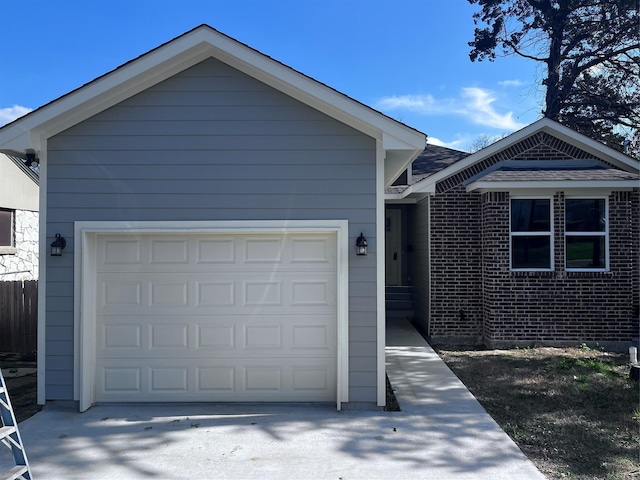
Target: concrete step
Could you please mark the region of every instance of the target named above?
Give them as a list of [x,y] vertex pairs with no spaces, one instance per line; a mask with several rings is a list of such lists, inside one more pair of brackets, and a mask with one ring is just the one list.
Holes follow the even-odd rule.
[[392,293],[411,293],[411,287],[409,286],[387,286],[386,285],[385,290],[387,294]]
[[413,305],[411,298],[411,286],[387,286],[385,290],[385,305],[386,315],[388,319],[402,319],[411,318],[414,316]]
[[387,299],[385,303],[387,310],[409,310],[413,308],[412,302],[410,299],[392,300]]
[[414,317],[415,313],[413,310],[387,310],[386,312],[386,316],[387,320],[396,319],[410,319]]
[[409,293],[386,293],[385,297],[386,301],[403,300],[410,300],[411,298],[411,294]]

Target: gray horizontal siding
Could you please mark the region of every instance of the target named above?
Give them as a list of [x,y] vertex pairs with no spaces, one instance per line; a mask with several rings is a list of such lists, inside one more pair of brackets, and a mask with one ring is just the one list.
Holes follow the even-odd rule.
[[[329,155],[328,150],[314,150],[292,149],[284,148],[280,150],[263,150],[256,152],[249,150],[220,150],[215,152],[216,164],[271,165],[314,165],[321,162],[325,165],[368,165],[370,161],[369,151],[353,151],[331,150]],[[138,152],[121,150],[116,153],[90,150],[66,150],[63,155],[58,155],[57,166],[72,165],[77,166],[90,165],[104,167],[111,165],[130,165],[134,163],[139,166],[174,165],[178,164],[184,166],[187,172],[190,166],[196,167],[210,165],[212,153],[206,150],[190,150],[187,155],[184,150],[175,151],[169,150],[164,151],[154,150],[152,155],[142,155]]]
[[104,152],[131,151],[143,151],[147,154],[157,151],[163,151],[170,150],[182,152],[193,150],[236,150],[241,149],[245,151],[280,150],[288,146],[293,149],[317,150],[357,150],[366,149],[371,143],[371,139],[360,136],[332,136],[329,149],[326,136],[312,135],[281,135],[254,135],[250,133],[243,133],[234,135],[211,133],[207,135],[165,135],[161,134],[153,135],[131,135],[129,131],[107,136],[60,136],[51,144],[50,151],[61,151],[77,148],[86,150],[94,148]]
[[[286,194],[261,194],[260,196],[237,193],[230,194],[204,193],[197,194],[175,193],[153,193],[142,195],[135,193],[118,193],[118,205],[129,205],[133,207],[145,209],[154,208],[182,208],[183,204],[186,208],[199,203],[206,205],[232,205],[234,209],[279,209],[288,201],[295,200],[295,209],[320,209],[324,208],[339,209],[344,205],[345,196],[334,196],[313,194],[299,194],[294,196]],[[99,209],[111,204],[113,195],[102,193],[85,193],[83,197],[83,207]],[[51,193],[48,197],[49,208],[72,208],[76,206],[72,195],[66,193]],[[372,201],[375,201],[375,195],[348,195],[350,205],[355,209],[368,209]]]
[[[209,165],[193,167],[178,164],[165,166],[151,165],[146,170],[139,168],[135,169],[130,165],[111,165],[97,168],[93,165],[54,168],[50,175],[50,179],[82,179],[86,180],[101,179],[108,175],[116,181],[131,179],[184,179],[190,175],[200,178],[212,178],[218,180],[242,181],[246,179],[259,180],[273,180],[281,182],[289,175],[295,175],[301,178],[310,178],[324,180],[333,180],[332,172],[325,167],[318,165],[302,165],[298,166],[286,165],[262,165],[258,166],[226,165]],[[332,165],[336,169],[340,169],[342,179],[368,182],[374,184],[374,178],[360,178],[359,171],[364,167],[351,165],[341,166]],[[169,192],[178,194],[183,193],[170,188]]]
[[[116,181],[109,179],[93,179],[89,182],[81,181],[71,182],[66,179],[54,179],[50,181],[57,194],[98,194],[108,192],[112,194],[130,194],[134,192],[144,191],[152,194],[159,193],[163,194],[173,189],[181,191],[187,191],[193,194],[208,194],[214,192],[218,194],[237,194],[238,185],[226,180],[214,179],[200,179],[133,179]],[[330,195],[347,192],[351,195],[371,195],[370,184],[366,182],[355,182],[349,179],[335,179],[329,182],[323,179],[306,179],[290,184],[287,194],[292,195]],[[267,182],[260,180],[250,180],[244,179],[243,184],[244,188],[256,195],[283,194],[272,182]]]
[[62,257],[47,261],[47,398],[70,399],[73,394],[73,267],[74,221],[129,221],[269,220],[348,219],[350,249],[361,231],[368,237],[371,254],[366,257],[350,256],[350,275],[351,393],[353,401],[376,402],[376,340],[375,141],[345,125],[211,58],[49,139],[47,175],[47,235],[52,240],[55,233],[61,233],[69,241]]
[[[262,120],[222,121],[211,120],[195,121],[191,120],[179,121],[168,120],[151,124],[146,121],[92,121],[81,124],[74,128],[74,136],[92,136],[98,128],[106,136],[119,135],[123,129],[131,134],[135,133],[144,136],[175,135],[186,136],[198,136],[209,135],[213,132],[217,135],[232,135],[237,136],[243,132],[253,132],[258,136],[279,135],[288,130],[295,133],[298,129],[298,122],[290,120]],[[313,135],[317,136],[336,135],[353,136],[353,132],[341,124],[326,120],[306,120],[305,125],[310,131],[303,134],[307,136]]]

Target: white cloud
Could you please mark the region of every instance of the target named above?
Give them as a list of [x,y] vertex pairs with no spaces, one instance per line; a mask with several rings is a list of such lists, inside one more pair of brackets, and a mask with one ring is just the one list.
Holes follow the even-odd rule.
[[4,125],[11,122],[16,119],[32,111],[32,109],[27,107],[16,105],[11,106],[13,107],[0,108],[0,126]]
[[468,99],[469,103],[466,106],[466,112],[471,118],[474,123],[499,129],[506,130],[516,130],[525,126],[525,125],[513,119],[513,112],[508,112],[504,114],[499,114],[492,105],[497,100],[489,91],[474,87],[468,87],[463,89],[463,98]]
[[503,130],[518,130],[526,125],[517,121],[513,118],[513,112],[499,113],[493,105],[497,99],[492,91],[476,87],[465,87],[458,97],[452,98],[437,99],[431,95],[405,95],[386,97],[379,100],[376,104],[377,108],[384,111],[399,110],[405,110],[424,115],[454,115],[463,117],[475,124]]
[[464,151],[466,146],[469,142],[469,139],[467,137],[463,138],[458,138],[455,140],[448,142],[443,141],[436,137],[428,136],[427,139],[427,144],[449,148]]
[[525,85],[524,81],[518,80],[507,80],[503,81],[499,81],[498,84],[503,87],[516,87]]

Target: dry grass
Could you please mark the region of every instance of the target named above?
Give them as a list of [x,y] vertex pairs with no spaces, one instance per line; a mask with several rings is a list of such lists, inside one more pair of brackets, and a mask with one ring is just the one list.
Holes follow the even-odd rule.
[[638,383],[628,379],[629,368],[627,354],[608,353],[586,348],[541,348],[481,351],[454,347],[438,347],[438,353],[492,416],[545,475],[551,479],[640,479],[640,392]]

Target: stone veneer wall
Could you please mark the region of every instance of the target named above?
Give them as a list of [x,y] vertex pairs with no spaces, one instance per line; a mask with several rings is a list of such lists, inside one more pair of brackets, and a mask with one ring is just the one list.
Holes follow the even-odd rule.
[[16,253],[0,254],[0,281],[19,281],[38,280],[39,256],[39,213],[30,211],[20,210],[15,210],[15,244]]

